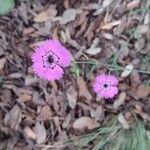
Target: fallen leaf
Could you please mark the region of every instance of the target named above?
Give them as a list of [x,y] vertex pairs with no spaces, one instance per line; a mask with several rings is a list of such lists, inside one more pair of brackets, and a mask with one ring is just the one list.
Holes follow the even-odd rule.
[[9,77],[13,79],[17,79],[23,77],[23,74],[21,73],[11,73],[13,74],[9,74]]
[[73,124],[73,128],[77,130],[81,130],[86,129],[91,130],[100,126],[100,124],[95,120],[89,117],[85,116],[82,117],[77,119]]
[[124,71],[121,73],[121,77],[124,77],[122,78],[129,76],[133,70],[133,68],[134,68],[132,64],[130,64],[126,66]]
[[137,87],[141,82],[140,75],[138,72],[134,71],[135,72],[132,72],[130,79],[131,80],[131,84],[133,87]]
[[118,25],[121,24],[121,20],[117,20],[119,21],[114,21],[103,25],[102,24],[101,29],[105,29],[109,30],[109,29],[113,28],[113,27]]
[[4,67],[6,60],[6,58],[1,58],[0,61],[0,69],[1,71]]
[[27,75],[29,76],[26,76],[25,80],[25,84],[26,86],[30,86],[31,85],[39,82],[38,78],[34,77],[31,76],[31,75]]
[[62,126],[65,130],[65,128],[69,127],[69,123],[70,123],[72,116],[70,112],[65,118],[64,123],[63,121]]
[[104,0],[101,6],[100,5],[99,7],[97,3],[98,8],[97,9],[94,13],[93,15],[98,15],[104,11],[106,7],[107,7],[114,1],[112,0]]
[[67,42],[69,44],[73,47],[77,49],[80,49],[81,46],[77,43],[77,41],[72,39],[68,39]]
[[22,102],[26,102],[32,100],[32,96],[28,94],[20,94],[19,98],[18,99]]
[[14,130],[18,130],[20,124],[22,119],[22,115],[21,110],[16,104],[10,111],[11,112],[8,112],[5,116],[4,121],[5,125],[10,126],[10,128]]
[[72,109],[74,109],[76,105],[77,99],[77,93],[74,87],[73,86],[69,86],[71,87],[67,90],[67,97],[69,105]]
[[129,52],[129,48],[126,44],[126,41],[122,40],[120,40],[120,45],[121,53],[119,53],[118,58],[118,62],[122,64],[123,64],[125,59],[129,54],[130,50]]
[[32,33],[36,30],[32,27],[28,27],[30,28],[24,28],[22,32],[23,32],[23,35],[27,35]]
[[94,31],[92,30],[96,29],[93,27],[95,27],[95,23],[93,22],[91,22],[88,26],[86,30],[85,29],[86,32],[84,34],[84,38],[87,38],[88,43],[91,43],[91,39],[92,40],[94,35]]
[[149,96],[148,95],[150,94],[150,86],[147,86],[143,84],[141,84],[137,87],[136,92],[137,97],[141,98],[145,98]]
[[35,22],[44,22],[50,20],[48,19],[53,19],[57,14],[57,10],[55,9],[50,8],[45,11],[40,12],[34,19]]
[[114,109],[116,109],[117,110],[120,106],[124,104],[126,97],[126,93],[124,92],[122,92],[119,94],[119,98],[116,100],[115,101],[113,105]]
[[122,114],[121,114],[118,116],[118,120],[124,129],[129,129],[129,125],[128,122],[127,122]]
[[104,120],[104,110],[102,106],[99,106],[95,109],[97,110],[91,110],[91,117],[95,118],[96,121],[99,121],[97,120],[102,121]]
[[37,23],[33,24],[33,27],[38,31],[34,32],[34,34],[31,35],[33,36],[35,34],[40,35],[49,35],[49,33],[51,29],[52,25],[51,20],[46,21],[44,24],[41,24]]
[[38,122],[36,122],[36,124],[34,128],[34,130],[36,134],[36,140],[38,144],[42,144],[44,142],[46,138],[46,130],[43,124],[41,124]]
[[95,48],[90,48],[86,50],[86,53],[90,55],[96,55],[101,52],[102,49],[99,47]]
[[39,46],[44,42],[42,41],[38,41],[40,42],[36,42],[29,45],[30,48],[34,49],[34,48]]
[[134,46],[137,51],[139,51],[144,48],[146,41],[146,39],[144,38],[140,38],[139,40],[135,42]]
[[113,1],[114,0],[103,0],[102,7],[108,7]]
[[139,7],[139,6],[141,2],[141,0],[134,0],[132,1],[127,4],[127,10],[135,9],[135,8]]
[[75,9],[67,9],[63,14],[61,19],[60,20],[60,24],[67,24],[67,23],[75,20],[76,16],[77,13]]
[[62,131],[60,125],[60,120],[58,116],[54,116],[56,117],[53,117],[54,125],[55,123],[56,128],[60,134]]
[[141,25],[137,28],[136,32],[137,30],[137,35],[143,34],[147,34],[149,30],[149,24],[145,24]]
[[85,82],[82,78],[82,77],[79,76],[77,79],[77,82],[76,80],[79,90],[79,96],[83,96],[84,97],[89,101],[93,100],[92,99],[92,96],[89,91]]
[[79,18],[78,16],[75,23],[75,27],[79,26],[83,24],[86,18],[86,17],[89,13],[89,11],[83,11],[80,15],[79,13]]
[[59,91],[58,90],[58,86],[56,82],[57,81],[50,81],[50,83],[55,92]]
[[114,38],[114,36],[110,33],[103,33],[102,35],[105,39],[109,40],[113,40]]
[[35,140],[36,140],[36,134],[30,127],[26,126],[23,131],[24,131],[25,135],[29,138]]
[[5,89],[1,92],[3,93],[0,92],[0,96],[1,102],[11,103],[12,98],[12,94],[11,90]]
[[144,19],[144,23],[145,25],[150,23],[150,13],[148,11],[145,15]]
[[77,31],[75,36],[76,38],[80,37],[83,33],[83,31],[84,33],[87,27],[88,19],[87,17],[81,26],[80,28],[81,29]]
[[64,44],[65,43],[67,42],[67,37],[64,31],[61,30],[60,33],[61,38]]
[[144,106],[144,110],[150,117],[150,100],[149,100],[145,102],[144,104],[145,108]]
[[47,120],[51,120],[50,119],[53,115],[53,113],[50,107],[51,106],[45,105],[47,106],[42,107],[42,109],[40,113],[40,117],[43,121]]

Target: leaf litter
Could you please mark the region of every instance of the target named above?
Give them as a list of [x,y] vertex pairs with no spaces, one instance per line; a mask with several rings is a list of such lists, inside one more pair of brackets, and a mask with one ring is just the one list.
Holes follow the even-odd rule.
[[[141,117],[142,122],[149,121],[150,113],[149,104],[150,95],[148,67],[144,64],[142,60],[149,66],[149,64],[145,56],[149,57],[149,25],[150,21],[147,9],[149,2],[141,0],[135,0],[131,2],[127,1],[104,0],[92,3],[88,0],[86,2],[72,1],[61,1],[49,2],[40,0],[38,1],[34,0],[32,1],[17,1],[13,10],[8,15],[0,17],[0,77],[3,81],[0,81],[0,108],[1,113],[0,118],[0,133],[5,136],[0,140],[5,141],[3,148],[9,145],[10,149],[24,148],[33,149],[41,147],[46,148],[52,145],[56,142],[62,142],[62,140],[71,138],[96,128],[103,126],[118,113],[122,111],[122,116],[119,116],[119,122],[124,128],[128,128],[129,121],[123,112],[134,113]],[[63,45],[67,47],[77,62],[80,61],[85,62],[78,65],[81,71],[78,77],[74,77],[67,68],[64,78],[60,81],[52,82],[44,81],[34,76],[32,69],[31,58],[34,48],[40,45],[46,38],[55,38],[61,41]],[[92,77],[88,80],[86,74],[97,74],[106,73],[107,71],[117,75],[119,80],[119,94],[115,97],[114,101],[107,101],[95,96],[91,88]],[[98,66],[90,64],[91,60],[95,62],[99,62]],[[21,141],[20,137],[24,138]]]

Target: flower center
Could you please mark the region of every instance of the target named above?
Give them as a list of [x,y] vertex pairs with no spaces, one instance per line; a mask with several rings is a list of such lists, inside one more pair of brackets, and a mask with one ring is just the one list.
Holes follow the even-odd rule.
[[48,55],[47,62],[50,64],[52,64],[54,61],[53,57],[50,55],[49,57]]
[[109,85],[105,83],[103,86],[105,87],[103,88],[107,88],[108,86]]
[[58,66],[59,60],[60,58],[51,50],[49,50],[46,54],[42,56],[43,62],[43,67],[46,68],[54,69],[56,66],[57,64]]

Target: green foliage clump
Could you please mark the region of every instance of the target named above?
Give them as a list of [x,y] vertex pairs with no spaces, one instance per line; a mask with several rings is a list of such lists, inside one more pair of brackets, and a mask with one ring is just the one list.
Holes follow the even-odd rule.
[[14,8],[14,0],[0,0],[0,15],[5,15],[6,14]]

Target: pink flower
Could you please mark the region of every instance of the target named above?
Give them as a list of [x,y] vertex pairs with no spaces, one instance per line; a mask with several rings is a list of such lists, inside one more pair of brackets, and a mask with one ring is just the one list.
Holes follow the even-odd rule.
[[63,69],[63,67],[68,67],[71,63],[71,58],[72,58],[71,54],[66,48],[61,45],[59,41],[55,40],[45,40],[47,41],[43,41],[43,42],[39,47],[35,49],[35,51],[32,56],[33,68],[34,71],[36,75],[42,78],[47,80],[51,80],[60,79],[62,76],[64,72]]
[[94,84],[93,83],[93,88],[94,92],[96,92],[100,97],[108,99],[109,98],[113,98],[118,92],[118,87],[117,89],[118,82],[117,78],[115,76],[111,75],[101,74],[103,75],[98,75],[96,78],[96,80]]

